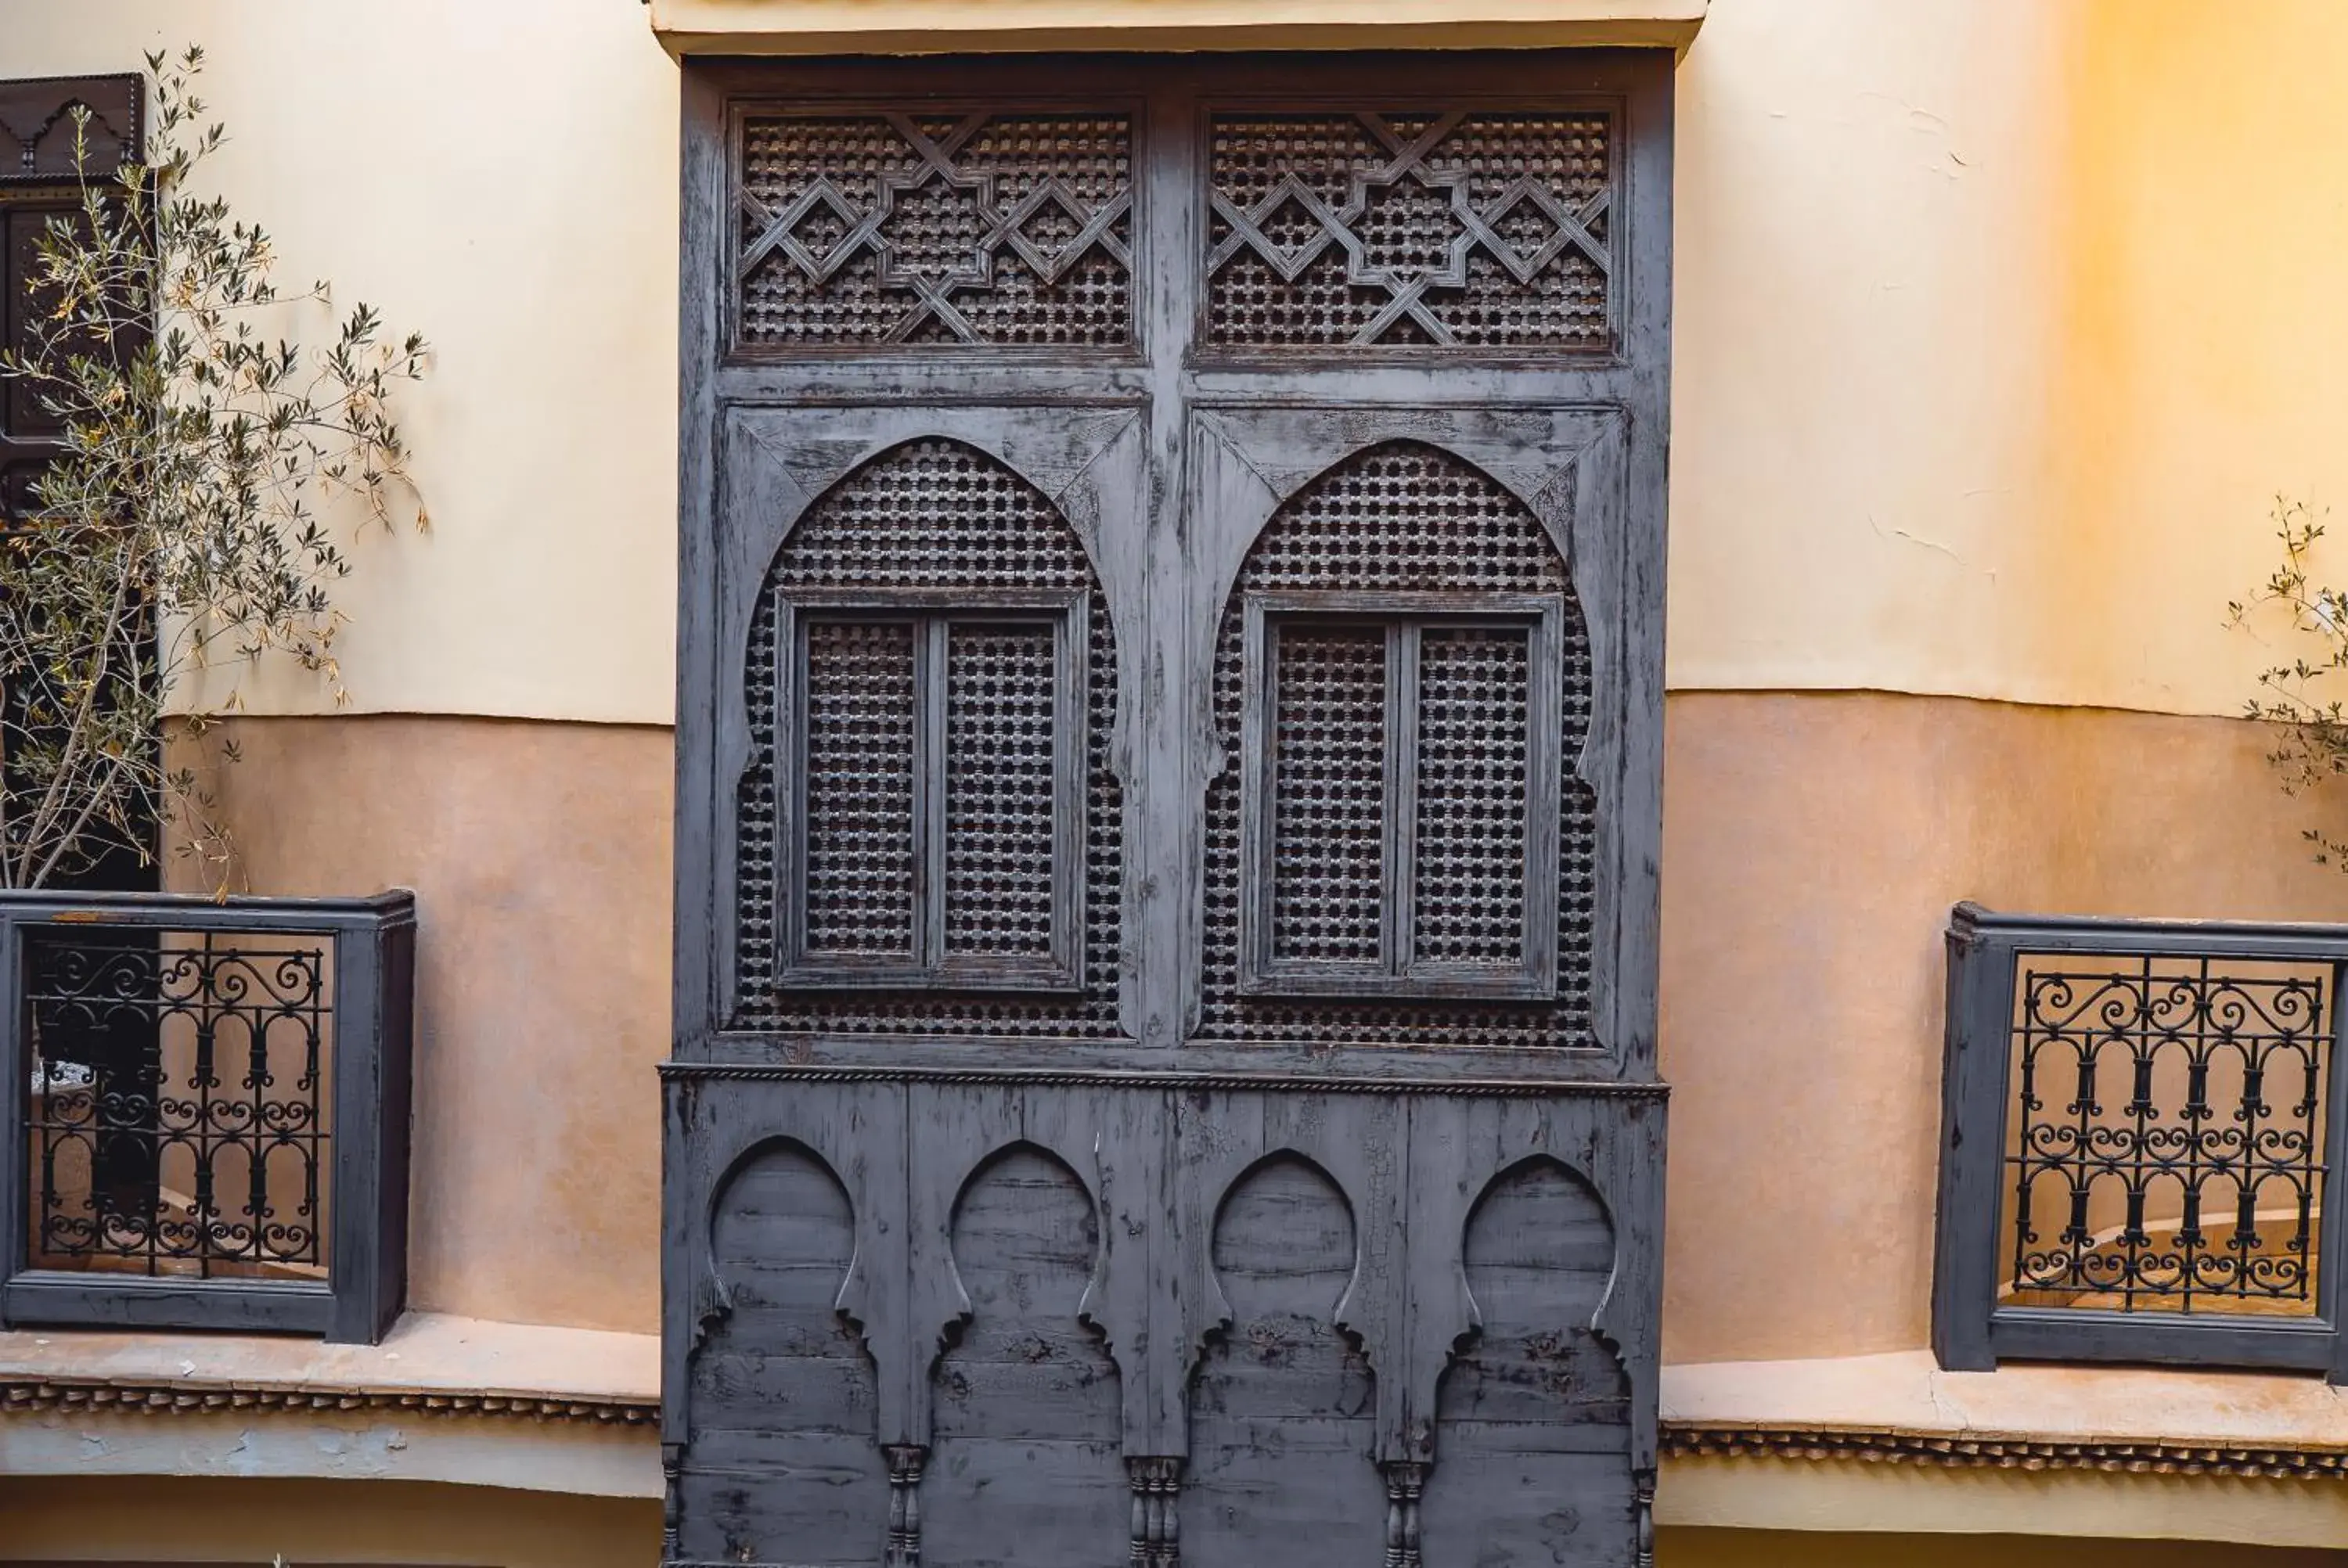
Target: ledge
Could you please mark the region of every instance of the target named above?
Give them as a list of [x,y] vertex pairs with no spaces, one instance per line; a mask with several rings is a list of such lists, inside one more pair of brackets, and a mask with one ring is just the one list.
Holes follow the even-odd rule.
[[1685,50],[1703,21],[1710,0],[1387,0],[1376,5],[1352,0],[650,0],[651,26],[673,55],[910,54],[973,51],[1644,46]]
[[1755,1529],[2024,1533],[2125,1538],[2172,1537],[2284,1545],[2334,1545],[2348,1539],[2348,1489],[2331,1483],[2348,1476],[2348,1394],[2312,1377],[2118,1368],[2010,1366],[1993,1373],[1943,1373],[1924,1351],[1834,1359],[1666,1366],[1661,1385],[1664,1470],[1656,1501],[1659,1523]]
[[1925,1351],[1835,1359],[1667,1366],[1663,1373],[1662,1415],[1671,1446],[1678,1452],[1768,1451],[1796,1457],[1830,1457],[1872,1446],[1880,1454],[1937,1463],[2000,1465],[2029,1457],[2041,1468],[2067,1461],[2092,1468],[2107,1457],[2126,1463],[2170,1451],[2178,1467],[2220,1468],[2238,1453],[2245,1474],[2269,1474],[2281,1465],[2328,1475],[2348,1471],[2348,1393],[2313,1377],[2107,1367],[2008,1366],[1992,1373],[1944,1373]]
[[438,1315],[409,1314],[379,1347],[346,1346],[279,1337],[21,1330],[0,1334],[0,1472],[24,1474],[117,1473],[427,1480],[592,1495],[659,1496],[657,1337],[502,1323]]

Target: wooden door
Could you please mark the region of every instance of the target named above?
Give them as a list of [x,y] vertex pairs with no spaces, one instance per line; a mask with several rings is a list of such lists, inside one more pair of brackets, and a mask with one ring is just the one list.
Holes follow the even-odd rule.
[[1668,54],[689,65],[685,68],[676,1048],[667,1080],[667,1559],[674,1563],[1225,1564],[1643,1563],[1653,1468],[1663,1092],[1653,1074],[1670,146]]

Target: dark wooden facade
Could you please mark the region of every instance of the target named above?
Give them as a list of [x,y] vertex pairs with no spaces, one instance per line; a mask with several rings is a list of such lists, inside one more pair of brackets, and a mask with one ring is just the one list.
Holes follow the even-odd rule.
[[666,1556],[676,1563],[1195,1564],[1492,1562],[1644,1563],[1654,1461],[1663,1105],[1654,1065],[1671,149],[1669,55],[1612,54],[689,65],[685,69],[676,1052],[667,1071]]

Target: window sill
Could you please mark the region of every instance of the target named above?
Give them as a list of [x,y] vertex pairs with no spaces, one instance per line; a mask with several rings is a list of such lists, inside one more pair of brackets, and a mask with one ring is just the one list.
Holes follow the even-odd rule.
[[1685,50],[1704,18],[1709,0],[1392,0],[1373,21],[1364,18],[1361,5],[1321,0],[650,0],[651,26],[673,55],[815,55],[839,53],[1148,49],[1644,46]]
[[0,1472],[211,1475],[430,1480],[593,1495],[654,1497],[661,1493],[657,1443],[658,1336],[502,1323],[436,1314],[407,1314],[380,1346],[334,1345],[286,1337],[36,1329],[0,1332]]
[[2282,1545],[2336,1544],[2348,1532],[2348,1491],[2296,1485],[2304,1480],[2348,1478],[2348,1393],[2316,1376],[2092,1366],[2009,1365],[1994,1372],[1943,1372],[1925,1351],[1836,1358],[1665,1366],[1660,1396],[1666,1471],[1657,1496],[1659,1523],[1743,1528],[2186,1537]]

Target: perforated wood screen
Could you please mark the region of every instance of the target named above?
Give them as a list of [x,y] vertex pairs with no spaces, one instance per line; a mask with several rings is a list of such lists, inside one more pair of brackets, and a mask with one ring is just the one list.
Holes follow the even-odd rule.
[[1588,56],[948,60],[687,67],[685,355],[676,1059],[670,1066],[665,1454],[669,1563],[1194,1568],[1550,1562],[1645,1568],[1654,1458],[1663,1103],[1653,1075],[1670,63],[1631,51]]

